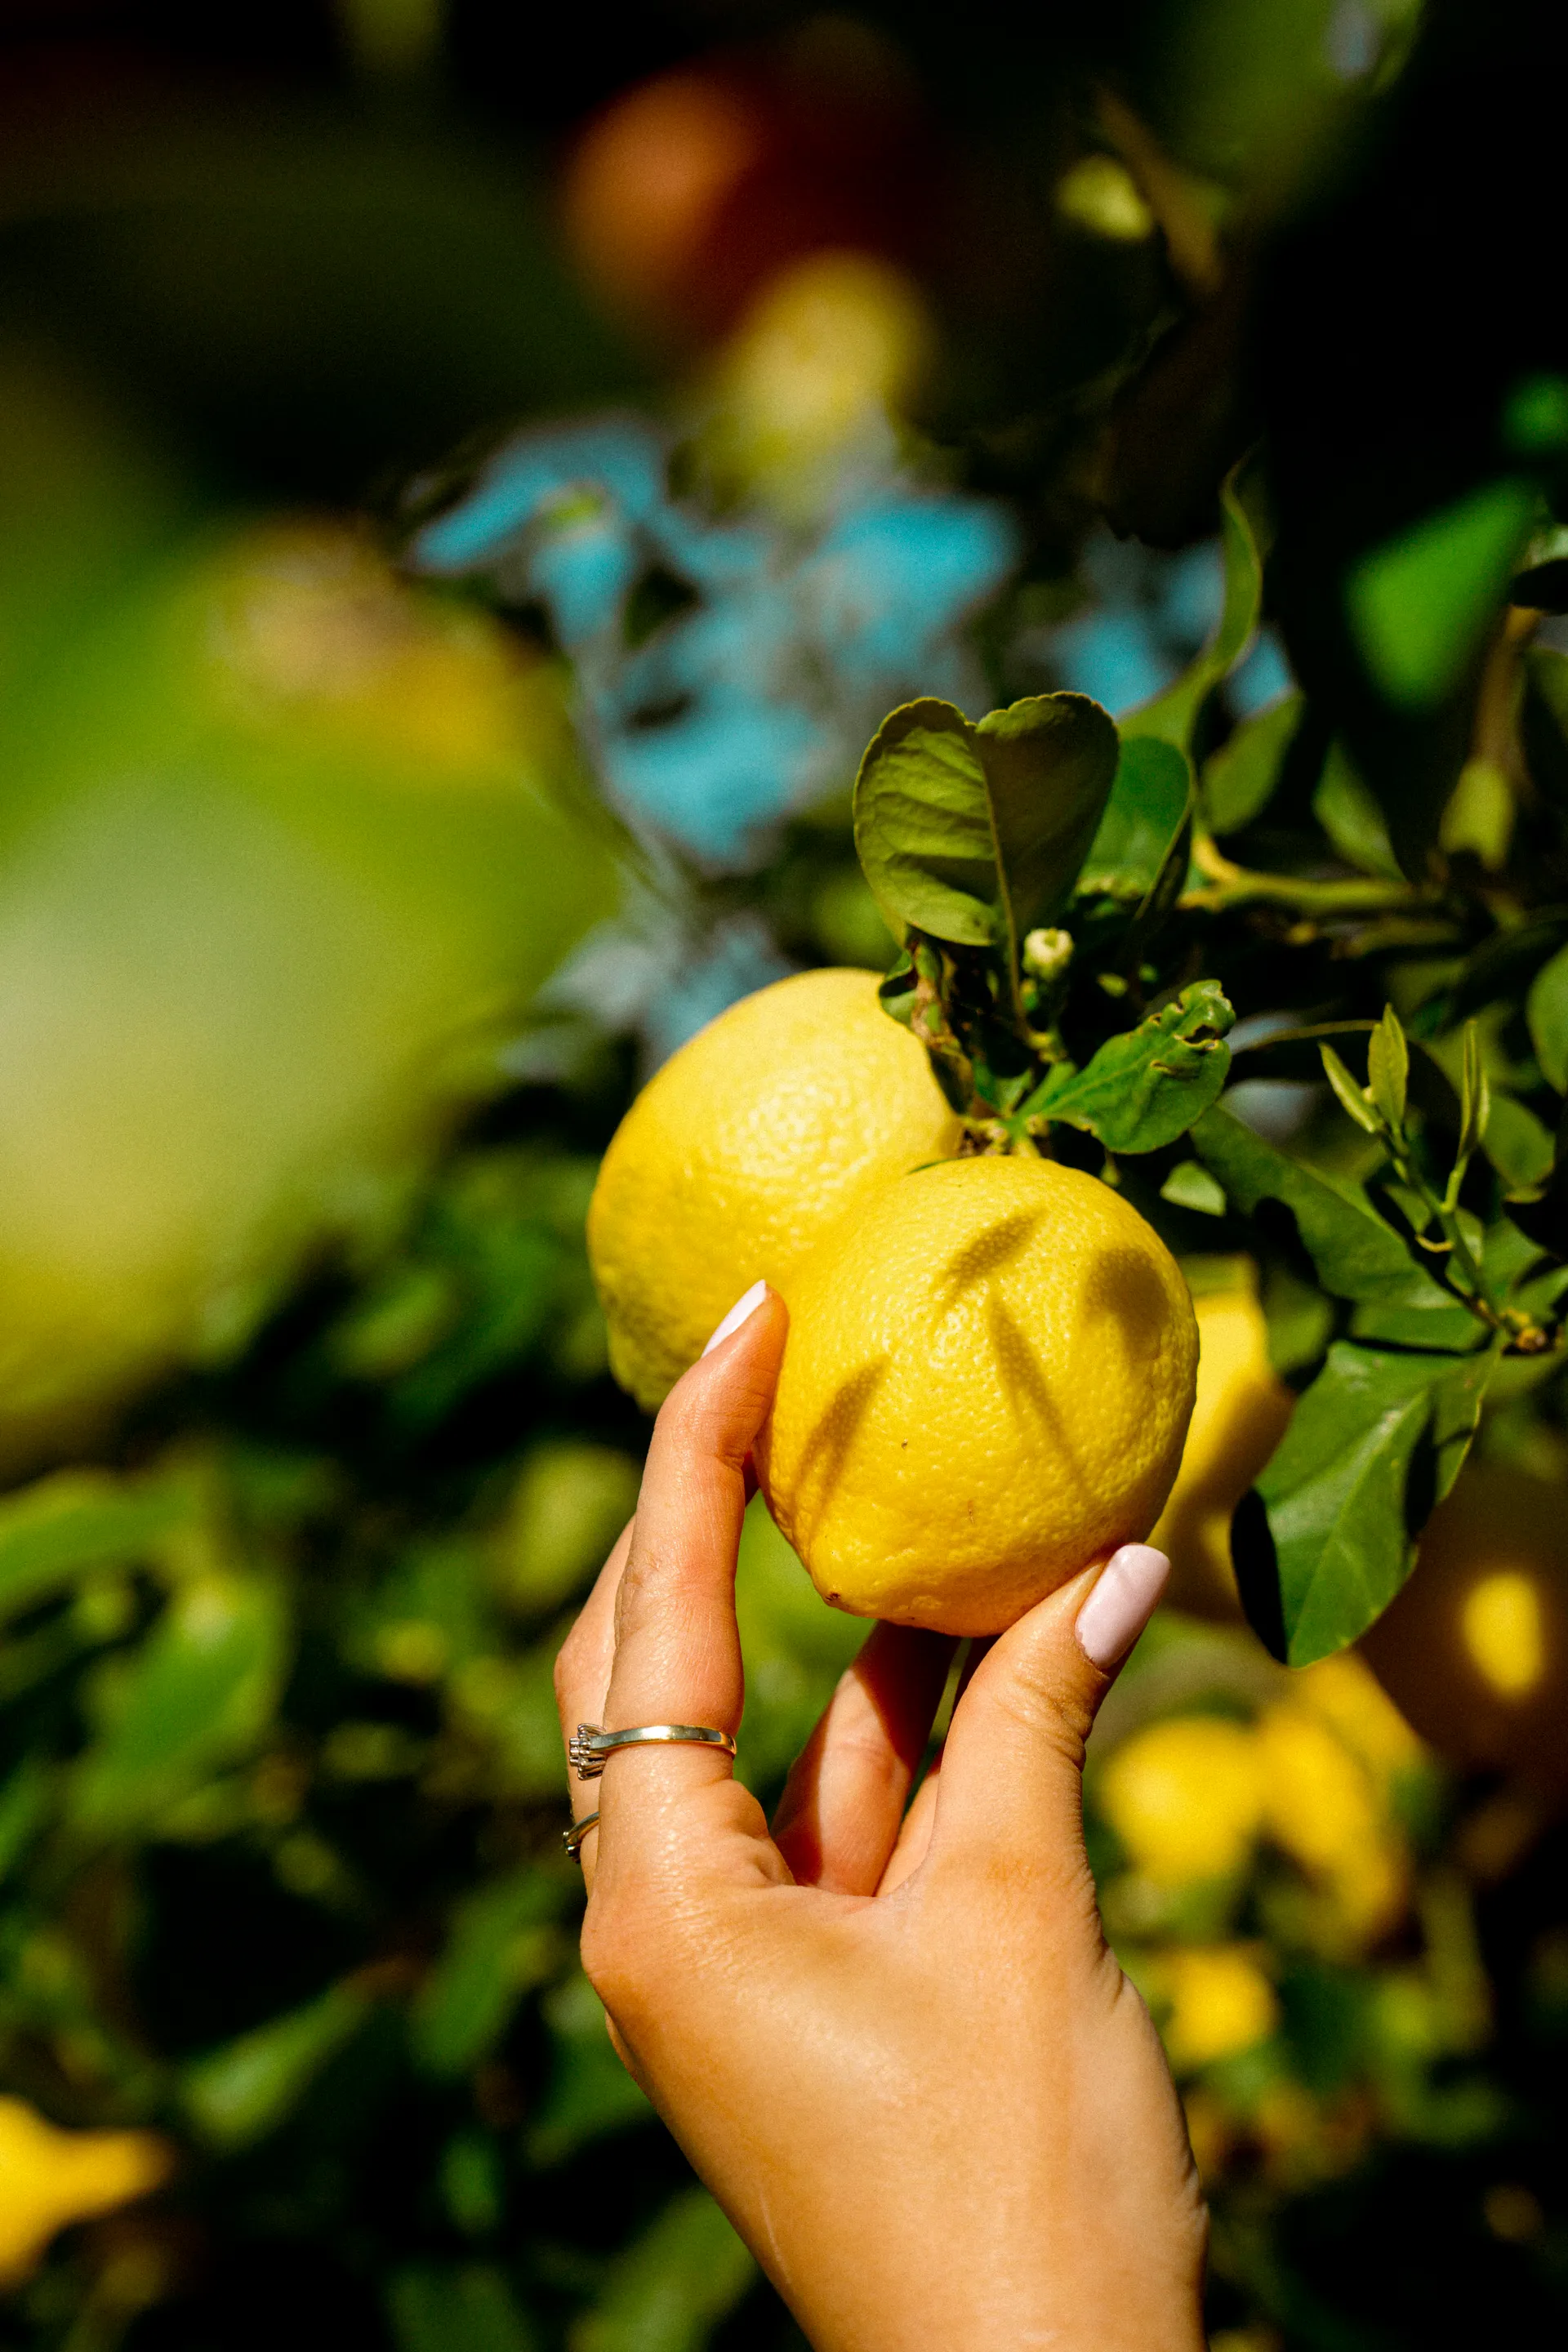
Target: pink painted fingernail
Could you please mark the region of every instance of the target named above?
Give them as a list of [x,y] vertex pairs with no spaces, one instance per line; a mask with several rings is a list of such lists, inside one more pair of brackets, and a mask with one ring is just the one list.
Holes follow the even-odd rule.
[[763,1303],[767,1294],[766,1281],[759,1279],[741,1297],[718,1324],[702,1350],[703,1357],[710,1352],[737,1330]]
[[1079,1612],[1076,1629],[1080,1645],[1092,1664],[1105,1672],[1121,1661],[1142,1633],[1162,1595],[1172,1566],[1167,1555],[1147,1544],[1125,1544],[1113,1554]]

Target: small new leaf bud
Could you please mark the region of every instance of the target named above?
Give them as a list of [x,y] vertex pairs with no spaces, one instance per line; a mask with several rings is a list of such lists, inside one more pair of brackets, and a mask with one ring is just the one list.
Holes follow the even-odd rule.
[[1072,936],[1064,929],[1054,928],[1037,928],[1027,934],[1023,944],[1022,960],[1026,971],[1037,979],[1048,982],[1058,979],[1068,968],[1074,950]]

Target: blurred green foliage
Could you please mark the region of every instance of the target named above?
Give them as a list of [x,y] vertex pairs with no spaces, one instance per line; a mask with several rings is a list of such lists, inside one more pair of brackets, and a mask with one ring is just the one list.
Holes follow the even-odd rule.
[[[1100,954],[1127,904],[1089,909],[1100,1045],[1136,990],[1217,971],[1244,1016],[1235,1075],[1293,1177],[1226,1132],[1138,1160],[1128,1189],[1181,1252],[1257,1248],[1278,1363],[1304,1382],[1351,1315],[1316,1284],[1312,1234],[1372,1164],[1302,1040],[1271,1043],[1268,1020],[1374,1022],[1391,998],[1420,1044],[1411,1086],[1435,1136],[1455,1129],[1459,1027],[1480,1012],[1494,1108],[1466,1202],[1563,1239],[1556,1100],[1568,1069],[1568,699],[1561,646],[1496,629],[1516,564],[1549,596],[1562,500],[1568,349],[1551,285],[1557,107],[1544,6],[1153,0],[1046,13],[901,5],[847,19],[671,6],[552,19],[549,68],[526,11],[355,4],[226,16],[184,39],[126,11],[121,50],[5,50],[0,303],[0,2082],[66,2126],[149,2126],[180,2151],[162,2195],[62,2236],[0,2314],[16,2352],[247,2352],[279,2339],[382,2352],[689,2352],[801,2340],[616,2060],[576,1958],[552,1656],[634,1496],[647,1428],[610,1382],[581,1236],[596,1160],[636,1083],[637,1023],[573,1005],[526,1029],[537,985],[616,898],[539,614],[415,595],[367,523],[296,520],[300,502],[419,503],[466,436],[643,392],[682,426],[711,402],[702,337],[672,278],[661,333],[645,338],[559,249],[549,173],[563,131],[645,75],[682,67],[730,76],[762,123],[756,156],[686,255],[725,325],[795,252],[868,242],[920,280],[934,352],[897,446],[914,473],[1011,500],[1024,560],[976,635],[999,702],[1063,682],[1060,627],[1093,612],[1100,522],[1172,548],[1219,527],[1218,483],[1261,431],[1274,539],[1264,597],[1300,689],[1250,709],[1207,689],[1129,730],[1100,864],[1131,905],[1166,867],[1190,790],[1233,873],[1141,971]],[[1550,1793],[1365,1748],[1375,1706],[1315,1706],[1242,1635],[1158,1622],[1096,1737],[1089,1825],[1112,1934],[1166,2028],[1217,2216],[1212,2324],[1231,2352],[1381,2352],[1551,2333],[1568,2300],[1566,1838]],[[793,961],[885,961],[889,936],[852,858],[846,773],[746,877],[673,875],[682,953],[742,936]],[[739,1769],[771,1796],[856,1643],[754,1508],[737,1588],[750,1689]],[[1181,1818],[1234,1843],[1202,1869],[1151,1869],[1113,1793],[1142,1738],[1196,1723],[1209,1763]],[[1568,1452],[1561,1383],[1505,1365],[1481,1445],[1561,1477]]]

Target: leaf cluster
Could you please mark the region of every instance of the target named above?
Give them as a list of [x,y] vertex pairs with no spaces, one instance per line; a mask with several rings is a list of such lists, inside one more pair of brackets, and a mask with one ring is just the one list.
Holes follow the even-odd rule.
[[[1490,1395],[1531,1393],[1531,1412],[1554,1413],[1568,1286],[1568,1165],[1553,1136],[1568,1076],[1568,919],[1552,895],[1568,875],[1568,804],[1506,787],[1509,835],[1468,833],[1452,807],[1477,797],[1473,761],[1453,793],[1448,855],[1411,877],[1393,851],[1399,821],[1300,692],[1225,730],[1218,695],[1261,621],[1269,523],[1257,467],[1232,477],[1224,494],[1226,598],[1210,639],[1175,685],[1116,725],[1080,695],[1032,696],[973,724],[949,705],[920,701],[891,715],[868,750],[856,788],[856,841],[868,880],[904,946],[882,989],[886,1006],[924,1043],[973,1150],[1058,1153],[1122,1186],[1181,1250],[1246,1249],[1282,1300],[1277,1351],[1302,1393],[1289,1433],[1238,1514],[1232,1541],[1238,1582],[1254,1624],[1278,1656],[1304,1664],[1357,1639],[1410,1573],[1421,1525],[1458,1475]],[[1506,758],[1521,775],[1531,728],[1544,778],[1568,723],[1556,653],[1526,651],[1527,632],[1500,618],[1492,659],[1511,681]],[[1400,575],[1417,643],[1436,595],[1496,603],[1492,543],[1479,530],[1422,541]],[[1365,1081],[1352,1070],[1365,1038]]]

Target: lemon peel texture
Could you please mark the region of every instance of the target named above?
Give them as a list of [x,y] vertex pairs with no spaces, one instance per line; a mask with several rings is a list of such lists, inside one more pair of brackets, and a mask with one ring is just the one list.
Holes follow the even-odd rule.
[[737,1297],[760,1276],[784,1292],[804,1257],[877,1191],[909,1170],[956,1152],[962,1129],[936,1086],[924,1048],[880,1009],[875,972],[835,967],[792,976],[742,1000],[697,1034],[657,1073],[627,1112],[605,1155],[587,1219],[589,1255],[608,1325],[612,1370],[645,1408],[655,1409]]
[[774,1407],[756,1450],[759,1472],[774,1517],[826,1599],[851,1612],[963,1634],[993,1634],[1082,1568],[1153,1526],[1176,1472],[1194,1399],[1198,1339],[1191,1299],[1178,1266],[1148,1223],[1112,1190],[1084,1173],[1029,1157],[980,1157],[922,1169],[880,1189],[859,1216],[779,1284],[792,1318]]

